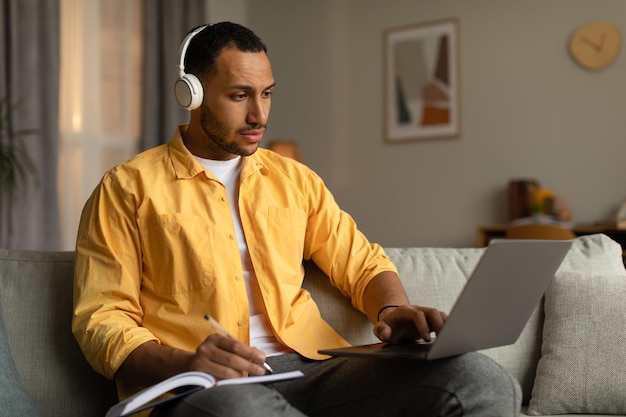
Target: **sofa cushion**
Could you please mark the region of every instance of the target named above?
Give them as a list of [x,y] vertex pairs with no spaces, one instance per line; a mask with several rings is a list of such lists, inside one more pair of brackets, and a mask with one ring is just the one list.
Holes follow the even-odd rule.
[[20,380],[13,360],[9,348],[1,312],[0,310],[0,370],[1,368],[0,377],[0,414],[8,416],[27,416],[34,417],[38,416],[34,403],[22,385]]
[[626,414],[626,397],[623,390],[626,385],[626,279],[624,275],[600,275],[584,273],[577,271],[568,271],[557,274],[545,297],[545,319],[543,335],[542,356],[538,365],[536,378],[528,411],[530,415],[540,415],[574,413]]
[[[524,396],[523,404],[529,404],[535,379],[536,366],[541,356],[541,346],[544,316],[543,304],[539,304],[531,316],[524,330],[515,344],[483,351],[502,365],[520,380]],[[601,234],[593,234],[576,238],[570,250],[557,271],[556,276],[566,271],[579,271],[590,273],[626,275],[622,258],[622,250],[619,244],[605,235]]]
[[115,384],[99,375],[90,368],[71,332],[74,254],[70,252],[54,252],[7,250],[0,249],[0,305],[3,316],[10,349],[21,381],[34,401],[42,417],[70,416],[93,417],[104,415],[110,406],[116,402]]

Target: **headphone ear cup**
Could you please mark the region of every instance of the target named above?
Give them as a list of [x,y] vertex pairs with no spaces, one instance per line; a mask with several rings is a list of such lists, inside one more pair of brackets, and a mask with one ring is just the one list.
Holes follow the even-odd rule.
[[195,75],[191,74],[185,74],[179,78],[175,84],[175,96],[179,104],[184,108],[188,110],[193,110],[197,108],[202,104],[203,98],[203,88],[201,83]]

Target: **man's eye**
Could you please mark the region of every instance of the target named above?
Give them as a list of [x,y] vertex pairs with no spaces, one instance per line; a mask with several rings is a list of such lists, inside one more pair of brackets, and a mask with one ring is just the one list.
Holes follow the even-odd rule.
[[269,98],[270,97],[273,95],[273,91],[266,91],[263,93],[263,97]]
[[243,93],[240,93],[232,95],[233,99],[238,100],[242,100],[246,98],[247,96],[247,94]]

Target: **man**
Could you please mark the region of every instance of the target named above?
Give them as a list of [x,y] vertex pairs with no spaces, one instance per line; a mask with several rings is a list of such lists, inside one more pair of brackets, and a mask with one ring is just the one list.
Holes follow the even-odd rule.
[[[346,212],[341,211],[319,177],[302,164],[258,147],[266,128],[275,83],[265,46],[255,34],[238,24],[222,23],[196,29],[184,40],[181,55],[181,79],[194,75],[201,84],[199,90],[176,91],[180,102],[191,110],[189,123],[180,127],[169,144],[149,150],[107,173],[86,204],[78,231],[73,330],[91,366],[106,376],[117,380],[121,398],[179,372],[195,370],[211,373],[219,379],[264,374],[266,360],[275,371],[301,369],[307,377],[268,385],[256,384],[220,387],[195,393],[174,404],[157,410],[160,416],[340,416],[446,415],[516,416],[521,395],[515,381],[485,356],[474,354],[432,362],[325,358],[317,350],[348,343],[323,321],[314,302],[301,287],[303,276],[302,259],[312,259],[374,324],[374,332],[383,341],[430,339],[431,332],[438,332],[447,316],[436,309],[409,305],[397,273],[379,245],[369,243]],[[235,337],[220,335],[204,319],[207,312]]]

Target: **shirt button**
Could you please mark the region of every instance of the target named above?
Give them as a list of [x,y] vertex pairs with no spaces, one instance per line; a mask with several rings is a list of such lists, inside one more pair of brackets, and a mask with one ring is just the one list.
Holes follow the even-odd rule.
[[234,240],[235,238],[235,237],[233,234],[229,234],[229,239]]
[[239,275],[235,275],[235,279],[236,281],[240,281],[240,279],[241,279]]
[[240,326],[244,326],[246,323],[246,321],[242,319],[238,321],[238,325]]
[[227,201],[226,200],[226,199],[223,195],[221,198],[222,203],[223,202]]

